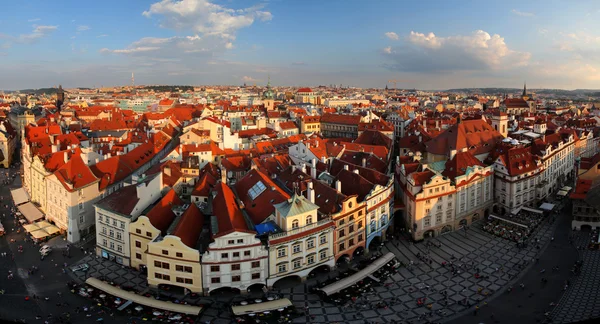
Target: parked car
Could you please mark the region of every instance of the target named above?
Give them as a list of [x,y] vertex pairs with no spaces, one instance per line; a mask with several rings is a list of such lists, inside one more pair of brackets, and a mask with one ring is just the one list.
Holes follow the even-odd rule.
[[89,270],[89,265],[84,263],[76,266],[71,269],[74,272],[81,271],[85,272]]
[[41,255],[46,255],[52,251],[52,248],[50,246],[46,245],[45,245],[41,247],[39,251]]

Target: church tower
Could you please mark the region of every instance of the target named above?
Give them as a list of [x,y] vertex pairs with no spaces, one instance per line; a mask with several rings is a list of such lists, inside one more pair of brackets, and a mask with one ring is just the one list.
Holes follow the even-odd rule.
[[503,112],[498,111],[493,113],[492,118],[492,127],[501,134],[502,134],[502,136],[506,138],[508,134],[508,118],[507,114]]
[[59,112],[61,109],[65,99],[65,94],[61,84],[58,88],[57,91],[57,95],[56,106]]
[[274,93],[271,87],[270,80],[270,75],[269,77],[267,86],[267,90],[263,93],[263,100],[262,100],[264,105],[268,112],[269,111],[274,110]]

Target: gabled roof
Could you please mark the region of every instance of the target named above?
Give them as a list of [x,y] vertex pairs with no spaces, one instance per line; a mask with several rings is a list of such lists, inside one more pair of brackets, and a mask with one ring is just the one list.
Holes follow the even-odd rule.
[[425,144],[427,152],[438,155],[444,155],[449,156],[450,150],[461,150],[466,147],[473,155],[488,153],[493,150],[495,143],[503,139],[503,136],[482,119],[466,120],[456,124],[446,130],[442,133]]
[[457,152],[455,156],[450,160],[446,161],[445,168],[442,174],[447,177],[453,180],[457,177],[465,174],[468,167],[478,166],[485,167],[485,165],[469,152]]
[[308,199],[301,195],[294,194],[291,198],[278,204],[275,204],[274,206],[281,216],[285,218],[290,216],[294,216],[309,212],[315,210],[320,207],[310,202]]
[[344,195],[356,195],[358,201],[363,201],[373,188],[373,183],[372,183],[362,176],[351,171],[342,169],[336,176],[334,183],[339,180],[342,186],[342,190],[341,190]]
[[217,180],[214,176],[209,173],[204,173],[196,184],[193,191],[192,191],[191,195],[194,196],[208,197],[213,189],[217,181]]
[[205,217],[198,207],[194,204],[190,204],[189,208],[184,212],[176,227],[171,234],[180,238],[182,242],[187,246],[191,248],[195,248],[199,238],[202,232],[205,220]]
[[[54,173],[57,178],[63,185],[66,190],[72,192],[96,182],[98,179],[82,159],[79,154],[73,154],[70,160],[59,168]],[[63,154],[67,154],[67,152],[63,152]]]
[[213,233],[213,237],[220,237],[236,231],[248,232],[249,230],[242,212],[237,203],[233,191],[224,182],[218,182],[215,187],[216,195],[212,202],[212,207],[213,213],[216,217],[218,230],[217,233]]
[[146,215],[153,226],[157,229],[161,231],[162,235],[165,235],[168,228],[175,218],[176,216],[172,209],[172,208],[176,206],[181,206],[185,204],[177,195],[175,191],[172,188]]
[[[289,194],[282,190],[273,182],[269,176],[255,169],[253,169],[235,184],[235,189],[241,201],[244,203],[245,209],[254,224],[260,224],[275,211],[273,205],[279,203],[290,198]],[[249,191],[256,186],[260,188],[264,187],[265,189],[261,191],[253,190],[254,193],[261,192],[255,196]],[[257,184],[261,182],[262,186]]]

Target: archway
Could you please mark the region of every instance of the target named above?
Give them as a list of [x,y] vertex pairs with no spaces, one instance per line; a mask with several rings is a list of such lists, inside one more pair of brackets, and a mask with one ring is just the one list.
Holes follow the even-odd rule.
[[336,260],[336,264],[339,265],[345,264],[349,263],[349,262],[351,258],[348,254],[343,254]]
[[584,232],[591,232],[592,230],[592,226],[588,224],[585,224],[580,226],[580,230]]
[[468,223],[467,219],[463,219],[459,221],[459,225],[460,227],[464,227],[468,225]]
[[452,227],[451,225],[448,225],[444,226],[441,230],[441,234],[445,234],[450,232],[452,231]]
[[485,209],[484,214],[484,218],[487,219],[489,218],[490,212],[489,208],[487,209]]
[[160,294],[167,295],[175,294],[176,295],[182,294],[185,295],[186,293],[186,288],[170,284],[159,284],[158,286],[159,292]]
[[247,292],[250,293],[262,293],[264,292],[263,288],[267,286],[266,285],[262,283],[251,284],[247,289]]
[[370,251],[380,250],[382,244],[380,236],[376,236],[372,238],[368,246]]
[[429,238],[433,238],[435,235],[435,231],[433,230],[429,230],[425,232],[424,231],[423,237],[424,239]]
[[[308,275],[309,278],[319,277],[325,274],[328,274],[331,270],[330,266],[325,264],[317,267],[310,271]],[[343,256],[347,256],[346,254]]]
[[473,223],[479,220],[480,219],[480,215],[477,213],[473,215],[472,218],[471,223]]
[[210,296],[235,296],[240,294],[240,290],[238,288],[228,287],[220,287],[209,292]]
[[302,280],[300,276],[296,275],[291,275],[282,278],[278,280],[273,284],[273,288],[276,289],[282,289],[291,288],[296,286],[302,283]]

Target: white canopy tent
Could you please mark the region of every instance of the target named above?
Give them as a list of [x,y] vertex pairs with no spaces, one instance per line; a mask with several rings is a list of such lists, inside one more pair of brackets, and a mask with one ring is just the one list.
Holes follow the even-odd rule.
[[521,209],[536,213],[541,214],[543,214],[543,211],[537,209],[526,207],[524,207]]
[[360,271],[348,277],[342,279],[334,283],[319,289],[327,295],[331,295],[336,293],[353,285],[376,271],[395,258],[394,254],[390,252],[377,259],[372,263]]
[[30,199],[26,191],[22,188],[17,188],[19,189],[12,189],[11,191],[11,195],[13,199],[15,205],[18,206],[27,202],[29,202]]
[[238,316],[242,315],[246,315],[254,313],[260,313],[273,310],[282,309],[293,305],[290,300],[286,298],[282,298],[284,299],[279,299],[271,301],[264,302],[246,305],[240,306],[232,306],[231,308],[234,315]]
[[540,209],[548,211],[554,210],[553,209],[555,205],[553,204],[547,203],[543,203],[540,207]]
[[559,196],[563,197],[567,195],[568,193],[568,191],[562,190],[560,190],[557,194],[557,196]]
[[32,223],[44,217],[44,216],[30,201],[26,203],[18,206],[18,209],[27,220],[30,223]]

